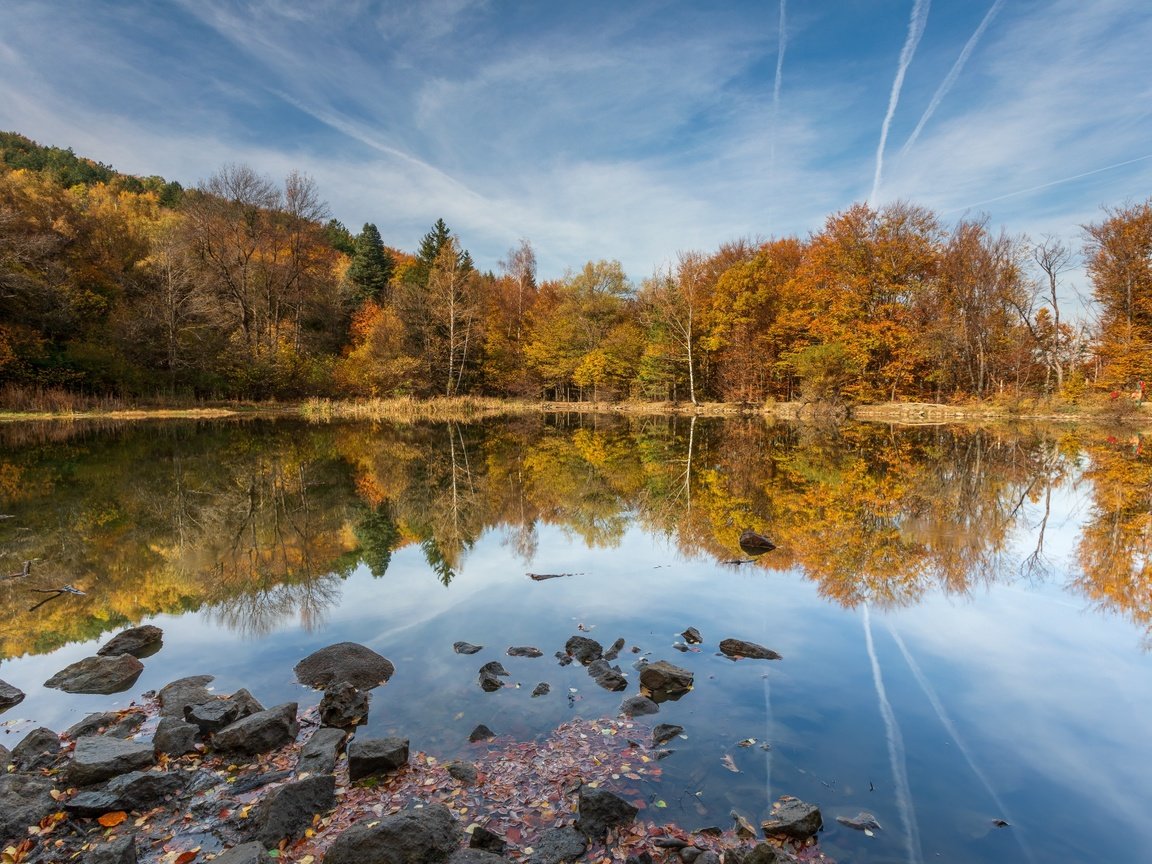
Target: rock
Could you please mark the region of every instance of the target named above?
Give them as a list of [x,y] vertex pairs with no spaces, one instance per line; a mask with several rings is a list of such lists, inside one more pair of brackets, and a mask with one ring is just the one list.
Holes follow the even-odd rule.
[[852,829],[865,832],[872,832],[883,829],[873,814],[862,810],[856,817],[852,817],[836,816],[836,822]]
[[215,750],[252,755],[261,754],[293,742],[298,732],[298,724],[296,719],[297,703],[285,703],[238,720],[212,735],[212,745]]
[[215,699],[196,705],[186,706],[184,713],[184,720],[196,726],[201,734],[208,735],[223,729],[239,718],[239,707],[229,699]]
[[659,705],[655,702],[647,697],[640,695],[636,695],[626,698],[621,704],[619,713],[626,717],[632,717],[655,714],[659,712]]
[[577,860],[583,855],[587,847],[587,840],[581,832],[571,827],[562,827],[546,831],[534,846],[535,851],[525,864],[566,864]]
[[692,689],[694,677],[692,672],[662,660],[646,665],[641,672],[640,679],[641,686],[651,694],[651,698],[658,702],[676,698]]
[[[731,850],[726,854],[726,864],[794,864],[795,859],[780,848],[769,843],[760,843],[751,849],[745,848],[738,850]],[[736,851],[740,854],[732,854]],[[732,861],[727,861],[729,857]]]
[[625,645],[625,640],[621,637],[616,640],[613,644],[603,655],[603,659],[610,661],[615,660]]
[[762,828],[766,836],[781,835],[796,839],[806,839],[820,831],[823,827],[821,814],[817,805],[809,804],[791,796],[782,796],[773,804],[771,816],[762,822]]
[[233,783],[229,784],[229,792],[233,795],[241,795],[272,783],[277,783],[292,776],[292,770],[278,770],[276,771],[248,773],[247,775],[239,777]]
[[110,737],[127,738],[134,734],[144,723],[147,715],[141,710],[129,710],[118,712],[107,712],[90,714],[64,732],[63,736],[71,740],[90,735],[102,734]]
[[161,715],[165,717],[175,717],[183,720],[186,706],[204,703],[216,698],[205,686],[214,680],[213,675],[198,675],[179,679],[168,684],[159,691],[158,698],[161,708]]
[[86,864],[137,864],[138,858],[135,837],[130,834],[112,840],[106,844],[99,845],[89,851],[85,857]]
[[320,720],[324,726],[346,729],[366,722],[369,709],[369,695],[348,682],[342,681],[327,687],[319,705]]
[[254,841],[228,849],[212,859],[213,864],[270,864],[274,860],[267,853],[262,843]]
[[484,648],[481,646],[475,645],[462,641],[458,641],[453,644],[453,651],[458,654],[471,655],[477,653]]
[[508,864],[507,860],[500,855],[486,850],[468,847],[453,851],[448,859],[448,864]]
[[260,804],[255,815],[255,838],[269,848],[276,848],[283,839],[292,840],[302,835],[311,824],[315,815],[327,812],[335,806],[335,777],[330,774],[320,774],[285,785],[267,795]]
[[157,652],[161,648],[163,632],[160,628],[152,625],[143,625],[138,627],[127,629],[116,635],[97,651],[98,656],[114,656],[124,654],[128,654],[138,658],[145,658]]
[[322,727],[315,732],[301,750],[296,769],[297,773],[328,774],[333,772],[347,735],[343,729],[328,727]]
[[554,656],[557,658],[559,666],[564,667],[571,664],[573,661],[573,657],[561,651],[557,651]]
[[351,642],[342,642],[321,649],[298,662],[294,668],[299,682],[317,689],[323,689],[335,683],[346,682],[361,690],[370,690],[387,682],[395,672],[394,665],[387,659],[365,646]]
[[711,850],[705,850],[696,858],[696,864],[721,864],[721,860],[718,854]]
[[684,864],[693,864],[700,856],[703,850],[694,846],[686,846],[681,848],[678,854]]
[[486,692],[493,692],[504,686],[497,676],[506,677],[510,675],[498,661],[491,661],[483,665],[479,671],[479,685]]
[[87,786],[102,782],[110,778],[149,767],[155,762],[155,753],[151,743],[142,743],[100,736],[88,736],[77,739],[71,760],[63,771],[67,783],[77,786]]
[[145,811],[162,804],[167,797],[174,794],[185,786],[185,776],[180,772],[134,771],[113,778],[103,789],[78,793],[63,804],[65,810],[80,817],[95,817],[113,811]]
[[10,762],[11,752],[7,747],[0,745],[0,777],[4,774],[7,766]]
[[241,688],[225,699],[237,707],[237,720],[260,712],[266,710],[264,706],[245,688]]
[[535,698],[541,696],[546,695],[550,693],[550,685],[546,682],[539,682],[534,688],[531,693],[531,697]]
[[472,763],[456,760],[446,763],[445,768],[448,774],[459,782],[466,786],[471,786],[476,784],[478,780],[478,772],[476,768]]
[[605,659],[601,658],[594,661],[588,665],[588,673],[599,686],[611,691],[621,691],[627,689],[628,682],[618,667],[611,667]]
[[45,682],[43,686],[71,693],[96,694],[111,694],[128,690],[138,679],[144,668],[141,662],[128,653],[114,656],[99,656],[86,658],[70,665],[53,676]]
[[60,754],[61,748],[59,737],[54,731],[45,727],[39,727],[30,732],[13,748],[10,758],[17,772],[31,772],[50,767],[55,763]]
[[506,842],[502,837],[482,826],[476,825],[472,830],[468,847],[489,852],[498,855],[503,855],[506,848]]
[[489,740],[496,737],[495,733],[488,727],[484,724],[478,724],[469,735],[469,742],[474,743],[482,741]]
[[508,656],[519,657],[537,658],[543,656],[543,652],[539,649],[531,646],[514,646],[507,649]]
[[441,864],[460,845],[461,835],[449,810],[441,804],[431,804],[419,810],[408,810],[380,818],[370,815],[337,836],[324,858],[324,864]]
[[680,634],[689,645],[701,644],[703,640],[701,635],[697,628],[693,627],[689,627]]
[[638,812],[637,808],[617,795],[605,789],[591,789],[586,786],[580,788],[578,802],[578,817],[575,824],[576,829],[592,840],[603,840],[610,828],[631,823]]
[[[650,853],[646,851],[642,851],[637,855],[627,856],[625,864],[654,864],[653,860]],[[716,864],[720,864],[718,856],[717,858]]]
[[590,638],[576,635],[568,639],[565,645],[565,652],[583,664],[587,665],[597,659],[601,658],[603,654],[603,649],[600,643]]
[[653,728],[653,747],[657,747],[662,744],[683,733],[683,727],[679,725],[662,723]]
[[43,818],[59,807],[51,796],[53,785],[48,779],[35,775],[10,773],[0,775],[0,843],[6,844],[10,841],[27,836],[26,827],[38,825]]
[[749,529],[745,529],[740,535],[738,541],[740,547],[746,554],[755,556],[767,553],[775,549],[776,545],[765,536]]
[[742,640],[729,638],[722,640],[719,644],[720,651],[728,657],[736,659],[742,658],[775,660],[782,659],[781,655],[758,644]]
[[393,737],[378,739],[354,740],[347,748],[350,780],[354,781],[369,776],[396,770],[408,763],[409,755],[409,740]]
[[20,703],[25,697],[25,693],[17,688],[0,679],[0,712]]
[[162,717],[153,736],[153,747],[157,753],[164,753],[174,756],[181,756],[195,751],[199,730],[197,726],[174,717]]

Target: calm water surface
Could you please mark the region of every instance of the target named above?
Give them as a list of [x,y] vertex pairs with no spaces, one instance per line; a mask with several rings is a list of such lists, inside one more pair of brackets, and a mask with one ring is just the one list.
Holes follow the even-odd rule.
[[[1152,460],[1132,434],[849,427],[824,431],[746,421],[559,417],[470,426],[305,426],[288,423],[172,424],[100,429],[20,426],[0,431],[0,514],[0,572],[13,573],[33,558],[33,576],[0,580],[0,677],[29,695],[0,718],[9,748],[36,724],[62,730],[89,712],[123,704],[180,676],[210,672],[220,693],[246,686],[265,704],[318,698],[294,682],[293,664],[336,640],[361,641],[394,661],[397,675],[374,694],[368,734],[402,734],[418,749],[444,758],[468,754],[467,734],[478,722],[518,741],[540,738],[565,719],[610,717],[637,686],[636,658],[666,659],[695,672],[695,689],[651,719],[686,728],[645,796],[668,804],[659,817],[689,827],[730,826],[733,808],[756,823],[781,793],[817,802],[825,813],[824,851],[842,862],[1144,861],[1151,842],[1152,761],[1150,672]],[[42,682],[128,625],[160,625],[165,642],[131,690],[114,696],[74,696],[43,688]],[[578,665],[560,667],[553,656],[578,631],[607,644],[623,636],[627,693],[604,692]],[[715,647],[726,636],[758,642],[783,654],[782,661],[729,661]],[[746,564],[735,540],[745,526],[763,531],[780,543],[777,551]],[[488,695],[477,686],[478,667],[499,658],[516,685]],[[872,812],[883,829],[870,838],[833,819]],[[62,585],[86,591],[45,602],[30,588]],[[688,625],[705,636],[698,652],[675,649]],[[546,653],[539,659],[506,657],[511,645],[534,645]],[[472,657],[452,653],[457,639],[486,646]],[[538,681],[552,685],[549,696],[529,696]],[[534,582],[529,574],[569,574]]]

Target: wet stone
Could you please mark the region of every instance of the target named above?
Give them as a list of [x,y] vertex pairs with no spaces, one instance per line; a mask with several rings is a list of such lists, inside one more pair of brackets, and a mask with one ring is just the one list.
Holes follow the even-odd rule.
[[473,828],[469,842],[470,848],[483,850],[498,855],[503,855],[507,845],[503,838],[484,827],[478,825]]
[[43,686],[70,693],[83,694],[110,694],[122,692],[128,689],[136,682],[143,670],[143,664],[137,659],[129,654],[89,657],[69,665],[46,681]]
[[237,719],[239,714],[239,707],[230,700],[222,699],[216,699],[199,705],[187,706],[184,712],[185,720],[198,728],[201,734],[209,734],[219,731]]
[[142,711],[125,711],[123,712],[107,712],[90,714],[64,732],[64,737],[72,740],[85,736],[99,734],[120,738],[131,737],[143,724],[147,715]]
[[818,807],[791,796],[782,796],[773,805],[772,812],[769,817],[763,821],[762,828],[766,836],[781,835],[796,839],[805,839],[814,835],[822,829],[822,817]]
[[153,737],[153,745],[156,752],[177,756],[184,755],[195,751],[200,729],[193,724],[184,721],[174,717],[161,717]]
[[448,774],[459,782],[466,786],[475,785],[478,780],[478,772],[476,767],[472,763],[456,760],[446,763],[445,768]]
[[0,712],[21,702],[25,697],[24,692],[4,681],[0,680]]
[[663,744],[684,732],[684,728],[679,725],[662,723],[653,728],[653,746],[655,747]]
[[494,732],[490,728],[483,724],[478,724],[472,731],[469,736],[469,742],[474,743],[489,740],[496,737]]
[[551,689],[549,684],[546,682],[539,682],[534,688],[531,693],[531,697],[533,698],[549,694]]
[[579,791],[578,806],[578,816],[575,826],[581,833],[594,840],[603,839],[610,828],[630,824],[638,813],[637,808],[617,795],[605,789],[592,789],[583,786]]
[[97,656],[113,656],[123,654],[129,654],[137,658],[144,658],[152,655],[161,648],[163,632],[160,628],[153,625],[144,625],[122,631],[97,650]]
[[256,827],[255,838],[269,848],[275,848],[283,839],[296,839],[312,824],[314,816],[331,810],[335,805],[335,777],[330,774],[321,774],[288,784],[273,791],[262,801],[254,817]]
[[56,761],[62,749],[58,734],[46,727],[39,727],[31,731],[13,748],[10,758],[17,772],[30,772],[51,767]]
[[409,757],[409,739],[391,738],[355,740],[347,747],[350,779],[354,781],[366,777],[396,770],[407,764]]
[[575,635],[568,639],[565,645],[565,653],[573,657],[585,666],[596,660],[601,658],[603,654],[603,649],[600,643],[593,639],[583,636]]
[[458,641],[453,644],[454,653],[466,655],[472,655],[477,653],[483,649],[483,646],[475,645],[462,641]]
[[302,748],[296,769],[297,773],[324,774],[333,773],[347,734],[342,728],[322,727],[316,731]]
[[212,747],[217,750],[252,755],[264,753],[293,742],[298,732],[298,724],[296,719],[297,703],[286,703],[239,719],[212,736]]
[[120,775],[150,767],[155,761],[155,753],[152,745],[101,736],[82,737],[76,741],[71,760],[64,770],[64,777],[68,783],[78,786],[92,785]]
[[566,864],[577,860],[583,855],[587,847],[587,840],[581,832],[571,827],[561,827],[545,832],[534,846],[534,852],[527,860],[527,864]]
[[317,651],[297,663],[294,670],[300,683],[322,690],[337,682],[347,682],[361,690],[370,690],[387,682],[394,675],[395,668],[391,661],[374,651],[358,643],[344,642],[331,645]]
[[360,690],[348,682],[340,682],[327,688],[319,706],[320,719],[324,726],[346,728],[366,723],[369,710],[369,694]]
[[213,675],[195,675],[172,681],[160,690],[157,697],[161,706],[161,715],[165,717],[175,717],[183,720],[186,706],[207,702],[216,698],[206,686],[214,680]]
[[629,717],[634,717],[654,714],[659,711],[659,705],[655,702],[647,697],[640,695],[635,695],[625,699],[621,704],[619,713],[624,716]]
[[733,659],[760,659],[775,660],[782,659],[780,654],[759,644],[737,639],[728,638],[721,641],[718,646],[722,654]]
[[537,648],[529,646],[516,646],[508,648],[507,652],[508,656],[517,657],[522,657],[535,658],[543,656],[543,652]]

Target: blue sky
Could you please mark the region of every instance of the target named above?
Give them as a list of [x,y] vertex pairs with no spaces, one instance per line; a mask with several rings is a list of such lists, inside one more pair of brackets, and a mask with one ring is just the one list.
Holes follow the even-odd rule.
[[932,208],[948,220],[979,212],[1014,233],[1055,234],[1079,245],[1081,224],[1101,218],[1101,207],[1145,200],[1152,190],[1152,4],[1138,0],[778,0],[770,2],[531,2],[303,0],[5,0],[0,31],[0,126],[139,174],[159,174],[191,186],[230,162],[244,162],[278,179],[295,168],[313,177],[335,216],[354,230],[372,220],[388,243],[411,251],[436,218],[443,217],[483,269],[492,268],[522,236],[533,243],[546,278],[599,258],[618,258],[635,281],[689,249],[711,250],[731,238],[805,234],[853,202],[904,199]]

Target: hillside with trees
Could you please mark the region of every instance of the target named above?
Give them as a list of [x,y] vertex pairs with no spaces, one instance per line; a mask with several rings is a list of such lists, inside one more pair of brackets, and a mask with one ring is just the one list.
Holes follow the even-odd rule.
[[[680,251],[672,265],[635,282],[615,260],[576,262],[561,279],[540,279],[529,240],[514,241],[496,273],[479,271],[462,239],[437,219],[413,253],[391,246],[371,222],[354,234],[332,216],[313,180],[298,172],[276,182],[247,165],[227,165],[192,189],[157,177],[138,178],[13,133],[0,134],[0,388],[10,405],[29,392],[44,389],[165,401],[484,395],[566,400],[726,401],[953,401],[1041,397],[1075,401],[1091,391],[1139,397],[1141,381],[1152,378],[1152,201],[1106,208],[1079,238],[1029,240],[968,217],[952,223],[915,204],[851,205],[808,236],[734,241],[712,251]],[[1082,256],[1092,293],[1075,316],[1064,308],[1065,278]]]

